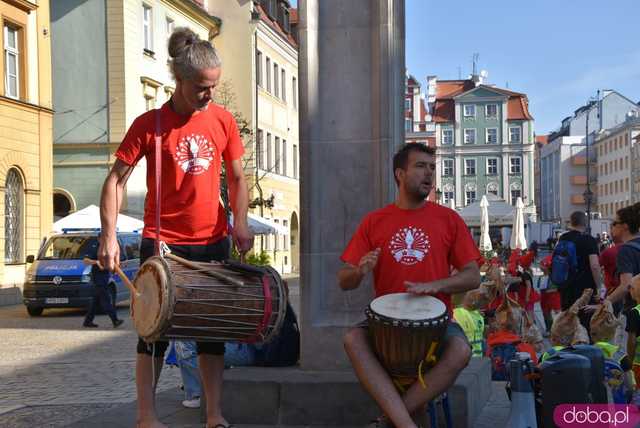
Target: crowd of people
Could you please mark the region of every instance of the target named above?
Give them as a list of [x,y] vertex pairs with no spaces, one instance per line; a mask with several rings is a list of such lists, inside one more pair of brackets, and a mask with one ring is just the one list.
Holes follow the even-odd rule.
[[[636,349],[640,332],[640,275],[640,241],[640,203],[618,210],[610,228],[610,234],[603,234],[595,238],[587,233],[587,215],[579,211],[572,213],[568,231],[558,238],[550,254],[544,257],[538,255],[537,244],[525,251],[515,250],[505,259],[497,257],[483,261],[484,280],[479,289],[467,292],[459,305],[454,311],[454,317],[462,326],[473,347],[474,355],[491,357],[494,381],[506,379],[506,363],[517,352],[528,352],[535,363],[542,363],[555,353],[573,345],[586,344],[595,346],[602,350],[604,357],[620,369],[615,373],[607,372],[607,376],[619,376],[609,384],[625,392],[617,394],[617,402],[629,402],[640,379],[640,354]],[[535,303],[539,303],[543,315],[544,325],[538,325],[534,312]],[[543,274],[533,281],[532,266],[536,262]]]

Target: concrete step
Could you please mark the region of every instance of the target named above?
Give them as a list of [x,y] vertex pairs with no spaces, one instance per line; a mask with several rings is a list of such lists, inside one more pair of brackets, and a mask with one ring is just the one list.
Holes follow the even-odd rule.
[[[360,385],[352,371],[306,371],[299,368],[269,368],[243,367],[226,371],[223,399],[223,412],[227,418],[237,424],[261,424],[283,426],[305,426],[309,425],[344,426],[360,426],[378,416],[381,411]],[[458,379],[449,392],[455,428],[473,427],[475,420],[491,395],[490,364],[489,359],[478,359],[474,358]]]

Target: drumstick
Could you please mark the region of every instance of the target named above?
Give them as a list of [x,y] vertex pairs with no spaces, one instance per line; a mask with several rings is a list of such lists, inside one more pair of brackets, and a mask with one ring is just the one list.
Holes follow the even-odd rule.
[[224,274],[207,268],[201,264],[187,260],[181,257],[175,255],[171,253],[166,253],[165,256],[166,257],[184,265],[193,269],[203,271],[208,274],[216,278],[229,283],[236,286],[240,287],[244,287],[244,282],[228,276]]
[[[137,297],[139,294],[129,279],[124,273],[118,265],[116,265],[115,268],[116,273],[120,276],[132,295]],[[97,260],[93,260],[87,257],[82,260],[86,264],[93,265],[97,265],[101,268],[100,264]]]

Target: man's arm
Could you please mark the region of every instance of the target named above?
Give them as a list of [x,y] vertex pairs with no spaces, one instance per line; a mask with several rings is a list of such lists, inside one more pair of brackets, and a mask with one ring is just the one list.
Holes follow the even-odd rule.
[[338,279],[339,285],[342,290],[350,290],[355,289],[359,286],[366,275],[369,272],[376,266],[380,252],[379,248],[364,255],[361,259],[358,266],[356,266],[346,263],[338,272]]
[[615,288],[615,290],[606,298],[613,303],[617,303],[617,302],[622,300],[628,291],[631,285],[633,277],[631,273],[620,273],[620,281],[619,286]]
[[408,292],[416,294],[433,294],[438,293],[453,294],[463,292],[477,288],[480,284],[480,274],[478,266],[474,260],[468,263],[454,275],[448,278],[443,279],[426,283],[405,282]]
[[248,226],[248,221],[247,217],[249,200],[249,196],[243,169],[241,159],[236,159],[227,164],[226,172],[230,203],[234,216],[233,238],[239,252],[243,254],[250,250],[253,245],[253,235]]
[[590,254],[589,259],[590,269],[595,283],[597,288],[597,292],[596,295],[601,295],[599,294],[603,287],[603,279],[602,272],[600,264],[599,257],[597,254]]
[[126,183],[134,167],[129,165],[117,158],[116,161],[105,181],[102,190],[100,205],[101,228],[100,243],[98,253],[98,260],[105,269],[113,271],[119,263],[119,247],[117,242],[116,229],[117,216],[120,209],[125,190]]

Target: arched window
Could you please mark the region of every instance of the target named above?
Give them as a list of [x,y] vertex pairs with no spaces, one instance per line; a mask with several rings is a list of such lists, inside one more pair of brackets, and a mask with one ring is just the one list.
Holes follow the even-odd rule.
[[24,213],[23,203],[24,197],[24,187],[21,175],[16,168],[12,168],[7,172],[5,187],[5,263],[19,263],[22,258],[22,241],[23,243]]

